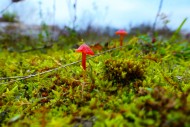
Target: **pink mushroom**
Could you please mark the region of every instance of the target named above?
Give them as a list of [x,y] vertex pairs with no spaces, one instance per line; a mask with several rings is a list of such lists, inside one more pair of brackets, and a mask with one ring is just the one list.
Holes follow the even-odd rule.
[[76,48],[76,52],[82,52],[82,66],[85,71],[86,69],[86,57],[87,53],[89,55],[94,55],[94,53],[90,48],[88,45],[84,44],[82,44],[77,50]]

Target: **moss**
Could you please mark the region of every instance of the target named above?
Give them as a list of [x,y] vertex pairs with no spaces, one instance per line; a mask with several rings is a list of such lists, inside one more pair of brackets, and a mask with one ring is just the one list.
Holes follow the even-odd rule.
[[113,83],[117,83],[125,85],[129,85],[131,81],[132,82],[133,82],[137,80],[142,80],[144,77],[145,70],[145,66],[140,62],[134,61],[135,60],[122,59],[119,59],[115,60],[109,60],[105,61],[105,76],[109,81],[113,81]]
[[[21,126],[34,126],[38,127],[47,126],[103,126],[174,126],[189,126],[190,116],[189,118],[190,108],[190,87],[189,58],[187,54],[179,55],[173,55],[174,51],[178,52],[189,49],[190,45],[184,42],[185,46],[177,46],[183,42],[171,45],[169,44],[158,46],[158,41],[154,46],[156,50],[147,49],[148,53],[143,51],[145,47],[139,43],[139,38],[135,37],[129,41],[129,46],[124,47],[107,52],[99,50],[100,54],[87,60],[86,78],[83,77],[83,72],[80,61],[76,62],[82,57],[72,49],[66,50],[61,50],[56,44],[50,49],[45,49],[46,52],[37,51],[21,53],[15,52],[9,52],[3,49],[0,53],[0,88],[0,124],[2,127]],[[111,42],[110,45],[116,42]],[[85,88],[82,90],[82,85]],[[163,54],[163,49],[165,50]],[[105,50],[106,48],[101,49]]]

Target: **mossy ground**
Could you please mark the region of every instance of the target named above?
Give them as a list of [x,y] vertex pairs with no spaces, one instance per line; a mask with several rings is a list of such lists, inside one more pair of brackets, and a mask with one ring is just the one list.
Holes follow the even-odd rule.
[[[190,127],[190,70],[190,43],[184,39],[176,42],[164,41],[158,41],[154,43],[148,42],[140,37],[135,37],[124,43],[124,47],[113,50],[109,52],[104,52],[116,43],[119,44],[119,42],[110,42],[108,47],[103,47],[102,51],[95,51],[95,54],[103,53],[87,60],[86,78],[84,78],[84,73],[81,66],[81,62],[72,63],[81,59],[81,54],[75,52],[75,49],[62,50],[55,45],[50,49],[45,50],[45,52],[35,51],[23,53],[11,52],[4,50],[0,51],[0,77],[5,77],[0,79],[0,126],[5,127],[66,127],[74,126],[97,127],[144,127],[169,126],[174,127],[183,126]],[[84,85],[84,90],[81,89]],[[53,71],[48,72],[49,69]],[[24,77],[24,79],[19,79]]]

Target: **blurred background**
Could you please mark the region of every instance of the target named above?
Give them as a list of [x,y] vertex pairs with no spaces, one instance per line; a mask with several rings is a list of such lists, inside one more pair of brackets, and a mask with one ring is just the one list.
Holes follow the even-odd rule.
[[[180,26],[183,21],[187,18],[187,20],[182,28],[181,33],[185,38],[189,38],[190,26],[190,4],[189,0],[127,0],[47,0],[1,0],[0,5],[0,27],[1,37],[0,39],[1,43],[11,41],[21,41],[19,44],[21,49],[23,43],[27,43],[32,46],[36,45],[32,40],[36,38],[39,42],[38,41],[38,45],[43,45],[48,43],[52,43],[60,40],[64,43],[74,44],[82,39],[92,43],[96,43],[107,42],[110,38],[115,36],[115,31],[119,29],[125,29],[129,33],[129,37],[131,36],[144,34],[150,36],[154,36],[155,30],[157,34],[163,37],[168,37]],[[8,33],[10,37],[6,38]],[[8,43],[3,45],[7,47]],[[22,41],[25,39],[26,42]],[[12,44],[14,48],[15,45]],[[31,41],[31,45],[29,42]]]

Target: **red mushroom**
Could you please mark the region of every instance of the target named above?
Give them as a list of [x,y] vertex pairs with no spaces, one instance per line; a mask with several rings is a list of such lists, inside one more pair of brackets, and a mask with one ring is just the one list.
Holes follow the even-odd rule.
[[123,42],[124,36],[128,34],[125,30],[119,30],[115,32],[115,34],[120,35],[120,45],[121,47]]
[[84,44],[82,44],[77,50],[76,48],[76,52],[82,52],[82,66],[85,71],[86,69],[86,54],[90,55],[94,55],[94,53],[90,48],[88,45]]

